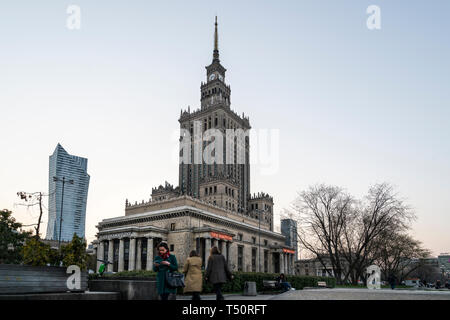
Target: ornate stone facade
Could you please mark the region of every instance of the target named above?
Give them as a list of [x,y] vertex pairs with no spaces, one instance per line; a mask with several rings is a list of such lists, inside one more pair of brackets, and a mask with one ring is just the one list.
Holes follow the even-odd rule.
[[[103,220],[98,225],[97,255],[99,260],[111,262],[108,271],[151,269],[157,243],[166,241],[182,267],[191,250],[197,250],[205,263],[208,258],[210,248],[215,245],[222,251],[232,270],[250,272],[267,272],[293,274],[295,248],[285,245],[285,236],[273,230],[273,197],[263,192],[250,196],[249,140],[246,136],[243,149],[245,164],[197,164],[181,163],[179,169],[180,176],[179,187],[174,187],[166,182],[164,186],[153,188],[151,198],[147,201],[131,204],[126,199],[125,216]],[[230,87],[225,84],[225,69],[219,62],[217,24],[216,20],[215,45],[212,64],[207,67],[207,83],[201,84],[201,109],[192,113],[188,111],[182,112],[179,120],[181,129],[193,131],[194,122],[202,124],[201,132],[213,128],[223,131],[227,129],[250,129],[249,119],[244,116],[240,117],[230,109]],[[224,158],[235,158],[239,150],[231,148]]]

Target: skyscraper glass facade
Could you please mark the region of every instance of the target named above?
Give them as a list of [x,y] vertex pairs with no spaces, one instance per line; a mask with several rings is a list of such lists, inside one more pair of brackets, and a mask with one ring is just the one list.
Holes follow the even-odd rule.
[[[49,164],[49,205],[48,209],[49,213],[46,238],[53,240],[59,240],[60,230],[61,228],[61,241],[70,241],[75,233],[80,237],[85,237],[85,224],[87,197],[90,178],[87,172],[87,159],[68,154],[59,143],[54,152],[50,157]],[[64,180],[64,197],[62,200],[63,190],[63,178]],[[63,201],[62,219],[61,218],[61,205]]]

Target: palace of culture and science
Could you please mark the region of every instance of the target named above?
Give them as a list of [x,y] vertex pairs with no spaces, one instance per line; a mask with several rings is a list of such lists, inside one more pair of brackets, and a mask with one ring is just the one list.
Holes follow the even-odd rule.
[[[222,65],[219,58],[217,20],[216,17],[214,40],[213,62],[206,68],[206,82],[201,84],[201,106],[197,111],[182,110],[179,120],[180,125],[180,156],[179,175],[179,186],[175,187],[166,182],[164,186],[153,188],[150,200],[132,204],[126,201],[124,216],[102,220],[97,226],[96,250],[98,259],[109,261],[108,271],[141,270],[151,270],[157,244],[161,241],[166,241],[177,258],[179,265],[183,265],[191,250],[197,250],[204,262],[208,259],[211,246],[218,246],[233,271],[282,273],[293,274],[296,248],[286,243],[286,235],[274,232],[273,215],[273,198],[265,193],[250,194],[250,166],[249,162],[250,144],[248,135],[243,137],[240,142],[227,146],[225,133],[231,130],[247,132],[251,129],[249,118],[234,112],[231,108],[231,88],[226,82],[226,70]],[[195,162],[195,153],[196,137],[204,135],[211,131],[223,134],[223,142],[212,163],[202,158]],[[200,138],[199,150],[203,151],[207,146],[207,140]],[[187,141],[189,147],[181,147]],[[211,140],[217,142],[217,135]]]

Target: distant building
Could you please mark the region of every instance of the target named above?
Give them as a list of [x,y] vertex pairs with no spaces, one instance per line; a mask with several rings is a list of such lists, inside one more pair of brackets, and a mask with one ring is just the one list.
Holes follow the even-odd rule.
[[295,260],[298,260],[298,250],[297,243],[298,245],[297,232],[297,222],[291,219],[284,219],[282,220],[281,221],[281,232],[286,238],[285,244],[290,247],[291,247],[295,248],[295,252],[294,257]]
[[[87,159],[68,154],[59,143],[54,152],[50,157],[49,162],[49,204],[48,208],[49,214],[47,229],[46,239],[58,241],[61,227],[61,241],[71,241],[75,232],[80,237],[85,238],[85,226],[86,206],[90,177],[87,172]],[[62,181],[63,177],[65,181],[64,186],[64,197],[62,200],[63,185]],[[63,199],[62,222],[61,219],[61,207]],[[68,182],[73,179],[73,183]],[[58,181],[55,181],[55,176]]]
[[450,273],[450,253],[441,253],[438,257],[438,263],[439,267],[442,271],[446,273]]
[[[299,260],[295,261],[295,274],[301,276],[310,276],[331,277],[335,277],[330,257],[326,255],[321,255],[322,263],[318,258],[304,259]],[[344,273],[348,268],[348,263],[342,258],[341,263]]]

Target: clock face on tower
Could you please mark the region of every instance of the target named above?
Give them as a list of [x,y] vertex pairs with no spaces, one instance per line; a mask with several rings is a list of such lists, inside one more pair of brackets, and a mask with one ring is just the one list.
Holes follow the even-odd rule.
[[220,81],[223,81],[223,76],[219,74],[218,78],[219,78]]
[[215,79],[215,74],[211,74],[209,77],[210,82],[211,81]]

